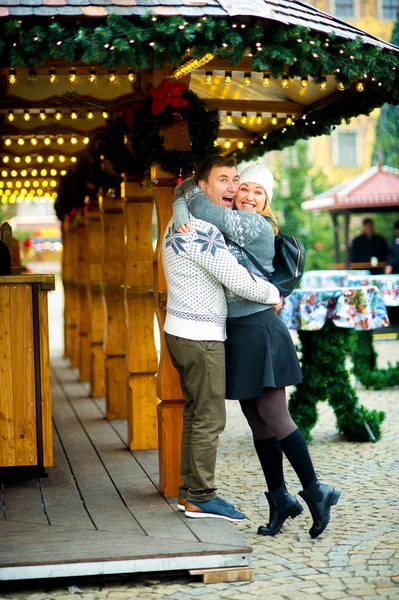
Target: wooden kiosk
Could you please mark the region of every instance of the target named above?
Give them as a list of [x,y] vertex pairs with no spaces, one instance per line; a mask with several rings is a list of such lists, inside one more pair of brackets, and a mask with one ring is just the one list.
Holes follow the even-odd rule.
[[[248,568],[251,549],[227,523],[190,523],[165,500],[178,494],[183,401],[177,375],[162,344],[159,363],[154,344],[154,310],[162,331],[167,294],[160,244],[171,213],[174,186],[196,166],[172,159],[184,143],[186,155],[197,150],[197,161],[216,149],[246,161],[305,138],[329,132],[341,119],[368,112],[391,98],[399,99],[399,49],[300,1],[278,4],[266,0],[254,3],[219,0],[192,2],[183,0],[87,1],[66,6],[66,1],[22,0],[17,7],[7,0],[0,0],[1,67],[0,72],[0,160],[5,167],[0,172],[0,198],[32,196],[50,185],[47,171],[54,170],[59,218],[63,221],[63,279],[65,294],[65,357],[54,362],[53,402],[55,466],[49,479],[40,483],[42,495],[30,489],[29,522],[20,502],[14,523],[0,518],[0,535],[7,540],[8,551],[0,549],[0,580],[186,568]],[[180,113],[182,84],[207,114],[214,110],[220,122],[213,137],[201,121],[191,128]],[[165,131],[157,119],[181,93],[173,114],[181,134],[167,145]],[[137,116],[152,94],[163,104],[155,107],[139,141],[133,137],[142,123]],[[114,137],[104,137],[120,118],[130,130],[115,143]],[[20,301],[34,314],[36,304],[25,282]],[[160,135],[161,156],[151,153]],[[37,364],[48,370],[44,349]],[[34,334],[18,350],[27,353]],[[157,235],[152,230],[154,206],[156,210]],[[198,135],[208,134],[207,144],[202,145]],[[10,496],[18,505],[18,494],[11,488]],[[37,374],[28,385],[40,386]],[[41,548],[37,561],[31,548]],[[46,294],[37,281],[37,295]],[[10,319],[23,319],[10,310]],[[134,158],[125,160],[126,148]],[[47,501],[44,517],[41,500]],[[22,337],[28,335],[19,322]],[[32,190],[24,196],[20,188]]]
[[5,467],[51,467],[53,463],[49,349],[47,303],[47,292],[54,289],[54,275],[32,275],[0,276],[0,355],[1,359],[0,380],[0,470]]

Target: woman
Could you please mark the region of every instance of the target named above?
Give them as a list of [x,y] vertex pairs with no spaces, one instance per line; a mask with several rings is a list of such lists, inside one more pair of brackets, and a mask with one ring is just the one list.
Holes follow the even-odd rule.
[[[331,506],[337,503],[341,491],[318,481],[304,437],[297,428],[288,411],[285,386],[299,384],[302,376],[294,345],[285,324],[271,307],[251,302],[226,291],[229,308],[226,348],[227,398],[238,398],[242,409],[252,431],[256,451],[264,473],[268,490],[265,494],[270,508],[269,523],[258,528],[258,533],[262,535],[275,535],[289,517],[294,518],[304,510],[296,498],[288,492],[284,481],[283,452],[295,471],[303,487],[299,493],[308,505],[313,518],[313,524],[309,532],[313,539],[321,534],[329,522]],[[192,180],[187,180],[177,188],[174,203],[174,225],[182,231],[189,231],[187,207],[194,217],[213,223],[224,233],[230,251],[253,273],[262,276],[250,259],[251,255],[268,272],[273,272],[274,238],[277,230],[270,207],[273,191],[273,175],[263,164],[256,163],[241,171],[239,189],[234,201],[236,210],[214,206],[200,187]]]

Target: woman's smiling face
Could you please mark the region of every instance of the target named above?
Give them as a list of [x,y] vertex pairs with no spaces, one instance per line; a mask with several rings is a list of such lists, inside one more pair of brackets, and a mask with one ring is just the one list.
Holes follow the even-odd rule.
[[254,183],[247,182],[240,184],[239,189],[235,198],[235,205],[238,210],[260,213],[262,213],[265,207],[267,199],[266,193],[264,188],[258,184]]

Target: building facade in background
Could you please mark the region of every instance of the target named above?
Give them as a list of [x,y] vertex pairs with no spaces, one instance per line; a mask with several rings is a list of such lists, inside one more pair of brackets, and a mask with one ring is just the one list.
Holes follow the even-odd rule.
[[[371,167],[372,154],[375,140],[375,129],[380,112],[378,108],[368,116],[362,116],[352,120],[349,125],[344,124],[339,127],[329,136],[323,136],[309,140],[309,158],[315,169],[323,169],[332,185],[342,182]],[[397,13],[399,12],[399,0],[307,0],[310,4],[321,10],[352,24],[385,40],[390,41]]]

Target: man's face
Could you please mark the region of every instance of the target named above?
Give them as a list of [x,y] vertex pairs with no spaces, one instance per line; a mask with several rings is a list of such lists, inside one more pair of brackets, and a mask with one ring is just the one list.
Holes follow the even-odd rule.
[[372,237],[374,233],[374,227],[373,223],[368,222],[363,224],[363,228],[364,234],[368,237]]
[[239,184],[238,173],[236,167],[231,167],[217,166],[212,168],[208,180],[200,180],[199,185],[206,193],[214,205],[226,208],[232,208],[234,198],[238,190]]

